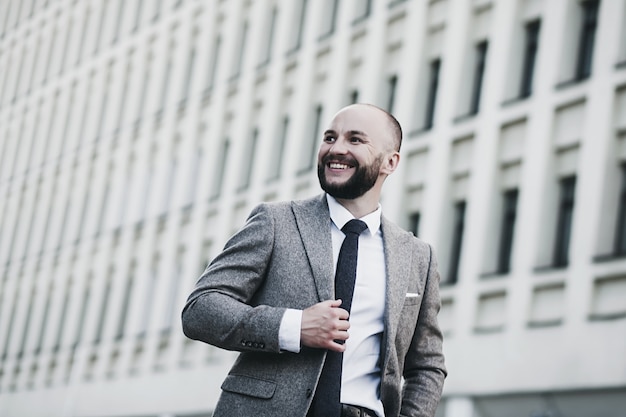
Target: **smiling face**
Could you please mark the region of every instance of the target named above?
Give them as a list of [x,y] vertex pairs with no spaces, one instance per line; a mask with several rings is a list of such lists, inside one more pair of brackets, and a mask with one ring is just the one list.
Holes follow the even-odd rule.
[[318,156],[318,176],[322,189],[332,196],[339,199],[355,199],[362,196],[371,190],[379,193],[385,177],[395,170],[399,157],[393,134],[394,130],[388,115],[381,110],[373,106],[363,105],[352,105],[341,110],[334,118],[325,132]]

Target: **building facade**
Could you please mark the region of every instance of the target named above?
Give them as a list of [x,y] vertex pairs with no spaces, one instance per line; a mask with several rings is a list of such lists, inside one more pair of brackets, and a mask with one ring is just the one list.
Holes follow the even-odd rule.
[[185,339],[178,318],[186,297],[204,268],[258,202],[307,197],[319,193],[314,161],[323,126],[341,106],[357,101],[377,104],[395,114],[405,131],[400,169],[388,179],[382,202],[385,215],[435,246],[440,261],[442,305],[440,317],[449,374],[438,416],[621,417],[626,409],[626,1],[612,0],[5,0],[0,3],[0,415],[10,417],[68,416],[209,416],[234,354]]

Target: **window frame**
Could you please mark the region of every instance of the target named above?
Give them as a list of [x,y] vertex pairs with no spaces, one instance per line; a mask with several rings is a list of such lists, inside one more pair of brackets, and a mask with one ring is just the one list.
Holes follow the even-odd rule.
[[553,266],[558,268],[567,266],[569,262],[569,246],[571,238],[572,223],[575,206],[576,175],[572,175],[560,179],[560,192],[559,201],[557,209],[557,219],[552,261]]

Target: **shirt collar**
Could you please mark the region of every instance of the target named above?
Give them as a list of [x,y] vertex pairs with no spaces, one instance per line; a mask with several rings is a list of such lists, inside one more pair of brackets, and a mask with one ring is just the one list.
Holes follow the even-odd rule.
[[[326,194],[330,215],[330,217],[334,224],[341,230],[344,225],[349,221],[356,218],[333,197],[328,194]],[[374,236],[380,228],[382,209],[379,203],[377,209],[373,212],[359,219],[366,223],[371,235]]]

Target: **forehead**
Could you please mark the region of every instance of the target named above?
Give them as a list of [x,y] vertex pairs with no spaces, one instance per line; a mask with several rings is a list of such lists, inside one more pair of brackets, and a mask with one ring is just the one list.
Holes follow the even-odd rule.
[[329,129],[336,131],[339,134],[351,131],[357,131],[362,132],[366,135],[375,139],[386,139],[390,137],[390,124],[385,114],[376,108],[368,106],[360,106],[356,105],[343,109],[336,114],[330,123]]

